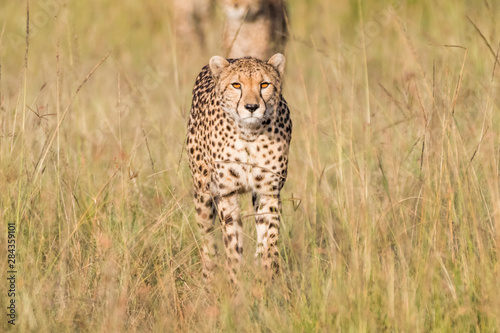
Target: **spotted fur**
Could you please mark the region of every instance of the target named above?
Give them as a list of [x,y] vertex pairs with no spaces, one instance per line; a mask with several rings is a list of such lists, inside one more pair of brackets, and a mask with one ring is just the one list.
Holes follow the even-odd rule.
[[279,254],[277,245],[279,232],[281,205],[280,192],[286,180],[289,145],[291,140],[292,124],[286,102],[281,94],[281,79],[284,69],[285,57],[277,53],[266,62],[254,58],[226,59],[216,56],[211,58],[209,65],[205,66],[197,78],[193,92],[192,106],[188,125],[187,148],[194,185],[194,200],[198,224],[204,238],[202,249],[203,275],[208,281],[212,277],[216,252],[213,235],[215,218],[219,216],[222,226],[224,247],[227,255],[230,278],[234,283],[242,259],[243,247],[242,226],[238,201],[239,194],[251,192],[257,232],[257,243],[256,258],[261,261],[266,271],[272,272],[278,269]]

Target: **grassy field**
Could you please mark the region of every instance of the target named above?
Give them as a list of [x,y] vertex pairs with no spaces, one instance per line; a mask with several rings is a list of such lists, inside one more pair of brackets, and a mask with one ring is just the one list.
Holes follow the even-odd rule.
[[[288,46],[284,94],[291,109],[294,125],[287,183],[281,194],[284,199],[280,246],[282,273],[269,285],[258,284],[252,261],[256,237],[248,197],[243,197],[246,263],[241,277],[241,294],[233,295],[224,276],[224,257],[219,255],[220,269],[210,293],[205,292],[201,274],[199,240],[191,197],[191,178],[183,148],[192,87],[197,73],[213,54],[220,54],[222,17],[219,10],[207,30],[207,51],[185,52],[176,38],[171,1],[113,1],[31,0],[29,4],[30,29],[29,48],[26,43],[26,2],[2,0],[0,7],[0,220],[1,331],[36,332],[205,332],[209,331],[278,332],[492,332],[500,330],[500,62],[495,63],[500,41],[500,4],[495,0],[473,1],[389,0],[359,1],[289,0],[291,39]],[[15,327],[8,323],[8,225],[14,223],[16,231]]]

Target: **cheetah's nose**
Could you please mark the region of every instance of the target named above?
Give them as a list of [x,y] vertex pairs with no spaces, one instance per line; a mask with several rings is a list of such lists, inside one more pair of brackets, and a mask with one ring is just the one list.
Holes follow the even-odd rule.
[[252,113],[256,111],[259,107],[259,105],[257,104],[247,104],[246,103],[245,108]]

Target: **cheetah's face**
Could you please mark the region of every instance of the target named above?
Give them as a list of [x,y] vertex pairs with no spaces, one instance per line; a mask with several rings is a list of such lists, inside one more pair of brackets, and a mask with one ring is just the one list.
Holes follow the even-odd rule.
[[273,115],[279,100],[281,92],[281,76],[283,72],[285,64],[285,57],[281,54],[276,54],[266,62],[261,61],[253,58],[241,58],[231,63],[221,57],[217,56],[211,57],[209,65],[216,84],[216,89],[220,104],[223,110],[243,129],[253,131],[259,131],[266,122],[269,123]]

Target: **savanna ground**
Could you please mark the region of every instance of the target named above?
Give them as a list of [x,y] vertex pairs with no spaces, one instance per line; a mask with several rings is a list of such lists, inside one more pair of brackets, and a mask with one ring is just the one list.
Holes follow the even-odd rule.
[[[191,180],[183,147],[194,77],[213,54],[220,54],[222,17],[219,10],[207,30],[207,51],[183,52],[172,23],[173,9],[170,1],[112,1],[30,0],[30,46],[26,48],[26,2],[2,1],[0,5],[0,220],[3,226],[0,235],[1,329],[22,332],[248,331],[252,332],[407,331],[463,332],[500,330],[500,177],[500,116],[499,109],[500,63],[494,66],[500,40],[500,4],[496,1],[363,1],[360,9],[357,1],[289,0],[289,15],[291,27],[284,92],[290,106],[294,124],[288,181],[281,195],[284,199],[280,246],[282,273],[268,285],[258,284],[252,261],[256,235],[248,197],[244,198],[245,257],[240,293],[234,296],[224,276],[224,256],[218,257],[221,268],[209,294],[205,290],[200,271],[199,239],[191,197]],[[10,221],[16,224],[16,326],[7,324],[7,225]]]

